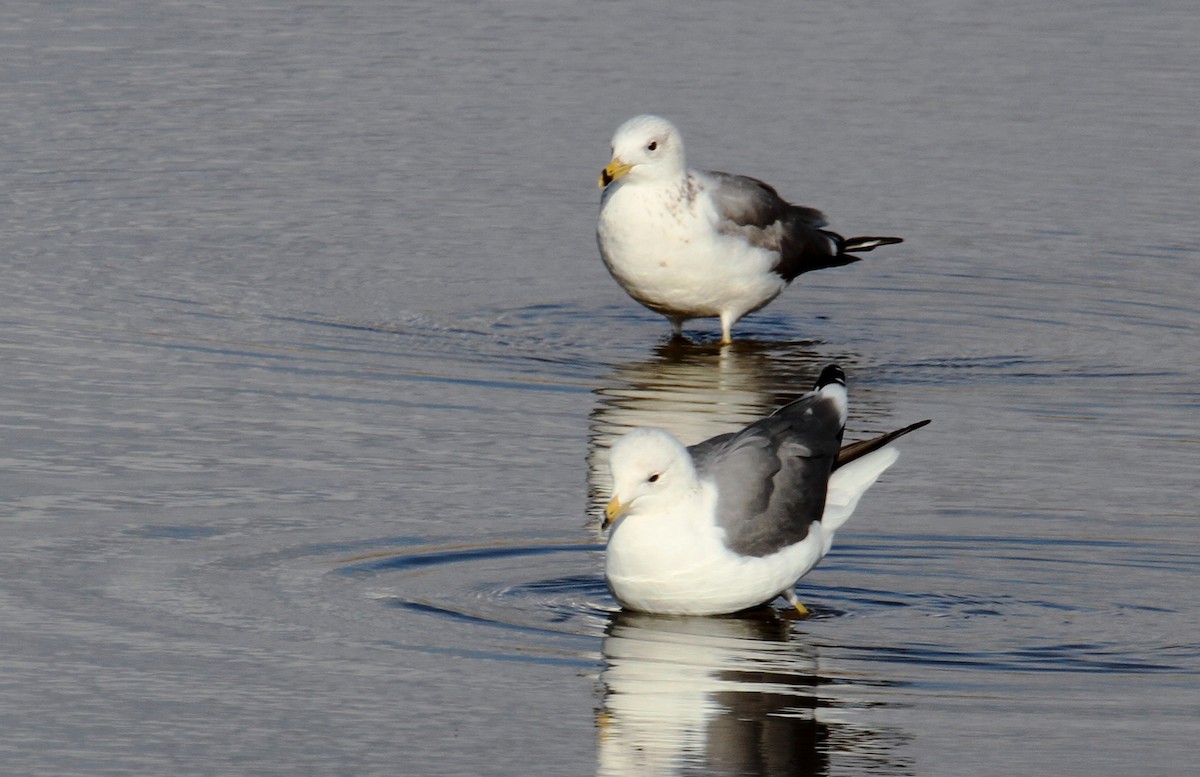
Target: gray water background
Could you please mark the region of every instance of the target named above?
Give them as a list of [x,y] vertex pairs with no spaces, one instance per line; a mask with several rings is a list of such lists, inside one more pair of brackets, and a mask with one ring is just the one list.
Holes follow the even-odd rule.
[[[670,10],[633,3],[13,2],[0,11],[0,175],[3,181],[0,332],[0,769],[4,774],[1029,774],[1176,775],[1195,769],[1200,720],[1200,533],[1197,526],[1200,89],[1195,2],[698,3]],[[606,495],[605,446],[630,424],[666,424],[693,443],[798,395],[829,360],[851,374],[851,438],[930,417],[799,590],[814,620],[644,619],[619,615],[604,589],[595,516]],[[667,322],[630,302],[605,273],[595,250],[596,180],[618,123],[647,110],[678,122],[693,164],[765,177],[790,199],[824,209],[839,232],[905,236],[857,265],[807,276],[736,330],[741,342],[720,350],[713,322],[695,322],[692,345],[666,344]]]

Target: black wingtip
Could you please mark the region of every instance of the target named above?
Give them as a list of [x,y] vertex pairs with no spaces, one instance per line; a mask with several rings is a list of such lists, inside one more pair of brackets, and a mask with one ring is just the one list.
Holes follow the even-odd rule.
[[865,252],[870,251],[877,247],[896,244],[904,242],[902,238],[890,236],[859,236],[845,239],[841,247],[842,252],[846,253],[853,252]]
[[815,385],[814,390],[819,390],[825,386],[834,383],[846,386],[846,378],[843,370],[837,364],[832,364],[825,367],[820,374]]
[[846,464],[883,447],[900,437],[930,424],[932,419],[926,419],[872,439],[857,442],[842,447],[839,452],[833,468],[835,470]]

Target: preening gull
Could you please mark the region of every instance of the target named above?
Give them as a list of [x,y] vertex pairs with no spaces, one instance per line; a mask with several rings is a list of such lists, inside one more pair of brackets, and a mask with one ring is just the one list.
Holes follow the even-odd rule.
[[827,223],[821,211],[788,203],[769,185],[755,178],[687,168],[679,129],[663,118],[643,114],[621,124],[612,140],[612,157],[598,180],[603,191],[597,237],[602,258],[613,277],[636,301],[669,319],[677,337],[687,319],[719,317],[723,343],[729,343],[734,322],[771,302],[798,274],[852,263],[877,246],[903,242],[901,238],[870,236],[846,238],[824,228]]
[[928,419],[870,440],[840,446],[848,407],[844,372],[834,364],[823,370],[813,391],[735,433],[727,433],[686,448],[672,434],[657,428],[638,428],[626,434],[610,449],[613,495],[606,509],[605,526],[612,526],[606,550],[605,578],[614,597],[626,609],[668,614],[710,615],[737,612],[784,596],[803,614],[807,613],[791,589],[830,549],[835,531],[850,517],[863,493],[898,459],[895,439],[929,423]]

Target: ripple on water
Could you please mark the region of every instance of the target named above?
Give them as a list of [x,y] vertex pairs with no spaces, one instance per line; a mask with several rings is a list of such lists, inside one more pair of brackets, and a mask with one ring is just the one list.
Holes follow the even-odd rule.
[[[1196,572],[1195,554],[1131,541],[929,536],[891,538],[841,543],[819,573],[801,582],[801,595],[848,613],[847,622],[821,634],[823,647],[842,658],[884,663],[1003,672],[1120,673],[1196,673],[1200,662],[1200,643],[1184,629],[1173,590]],[[855,585],[837,586],[822,582],[838,578],[854,580]],[[1052,571],[1054,586],[1046,586],[1047,569]]]
[[[853,697],[860,682],[820,676],[819,654],[785,609],[764,608],[728,617],[658,616],[619,610],[608,596],[600,571],[601,546],[593,544],[493,544],[483,545],[419,545],[343,560],[334,574],[355,584],[361,596],[398,611],[410,632],[419,617],[430,631],[444,624],[464,628],[458,647],[417,647],[445,654],[569,664],[567,649],[577,650],[575,665],[598,672],[599,774],[641,773],[658,763],[727,770],[734,764],[754,765],[765,758],[819,772],[828,761],[831,743],[847,758],[859,758],[886,772],[907,764],[895,751],[901,735],[889,729],[867,728],[833,709],[851,710],[862,704]],[[834,618],[838,614],[824,609],[817,617]],[[504,647],[506,632],[517,637]]]
[[598,565],[601,546],[593,544],[510,544],[498,541],[489,544],[420,546],[347,559],[338,566],[337,575],[353,582],[360,595],[401,613],[401,618],[431,618],[440,626],[452,624],[474,628],[467,640],[475,645],[488,644],[488,650],[524,660],[557,660],[595,653],[595,638],[602,634],[608,615],[617,608],[609,597]]
[[[800,593],[815,615],[793,627],[811,632],[824,652],[846,659],[995,671],[1148,673],[1193,671],[1200,657],[1200,642],[1160,630],[1165,607],[1072,591],[1071,568],[1090,571],[1101,551],[1119,555],[1129,544],[1109,541],[993,541],[943,537],[917,541],[905,538],[850,543],[800,584]],[[601,544],[507,544],[499,542],[485,545],[413,546],[345,560],[336,573],[358,585],[359,594],[409,614],[521,633],[536,643],[550,636],[595,638],[604,632],[618,608],[607,593],[601,573]],[[1023,565],[1048,565],[1063,569],[1062,597],[1047,597],[1044,584],[1017,582]],[[1168,550],[1163,554],[1143,553],[1127,562],[1132,570],[1152,573],[1174,568],[1183,557]],[[987,571],[1001,567],[1013,579],[999,583],[986,577]],[[855,585],[836,585],[825,581],[853,578]],[[1125,626],[1118,631],[1110,627],[1116,618]],[[1077,583],[1085,588],[1092,584],[1083,577]],[[784,617],[783,607],[773,617]]]

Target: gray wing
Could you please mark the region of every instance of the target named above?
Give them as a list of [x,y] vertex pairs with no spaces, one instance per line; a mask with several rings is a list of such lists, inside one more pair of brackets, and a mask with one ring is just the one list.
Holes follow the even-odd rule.
[[773,270],[788,281],[805,272],[852,263],[860,257],[843,252],[844,240],[839,234],[822,228],[828,225],[824,215],[816,209],[794,205],[781,198],[773,187],[758,179],[714,171],[699,174],[705,179],[719,215],[718,231],[724,234],[741,237],[751,244],[779,254],[779,262]]
[[735,437],[737,433],[725,433],[693,445],[688,448],[697,472],[703,472],[708,468],[710,459],[718,455],[725,447],[729,440]]
[[699,476],[713,479],[718,489],[718,521],[726,531],[727,546],[741,555],[765,556],[807,537],[811,523],[822,518],[828,482],[839,449],[842,431],[840,411],[834,401],[813,392],[738,432],[713,438],[690,448]]

